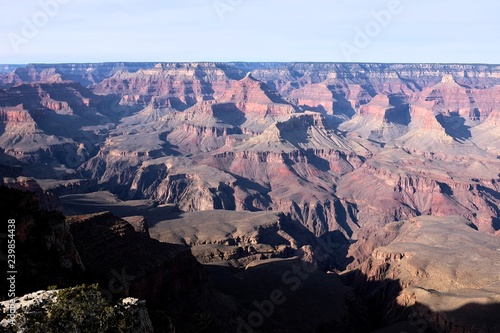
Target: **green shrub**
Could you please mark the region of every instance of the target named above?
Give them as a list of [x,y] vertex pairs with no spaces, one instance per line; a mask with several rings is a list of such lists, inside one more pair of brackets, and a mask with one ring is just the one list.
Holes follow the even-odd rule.
[[25,333],[64,333],[68,332],[81,333],[115,333],[140,331],[140,319],[134,318],[126,308],[120,303],[113,305],[109,304],[106,299],[101,293],[97,285],[82,285],[72,288],[64,289],[58,292],[56,296],[45,304],[40,304],[26,312],[23,316],[18,319],[16,323],[17,329],[24,329]]

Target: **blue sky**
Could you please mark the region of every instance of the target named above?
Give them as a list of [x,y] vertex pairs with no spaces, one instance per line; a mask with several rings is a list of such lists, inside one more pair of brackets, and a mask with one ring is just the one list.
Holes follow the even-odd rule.
[[87,0],[24,0],[20,1],[2,1],[0,5],[2,16],[0,23],[0,63],[42,63],[125,61],[258,61],[399,62],[500,63],[500,2],[488,0],[465,1],[461,0],[316,0],[312,1],[286,0]]

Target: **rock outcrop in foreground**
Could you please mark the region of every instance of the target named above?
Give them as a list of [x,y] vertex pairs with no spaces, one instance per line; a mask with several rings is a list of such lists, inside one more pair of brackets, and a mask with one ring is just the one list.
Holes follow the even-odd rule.
[[[109,303],[111,307],[117,300],[125,298],[123,306],[132,311],[129,315],[138,315],[146,321],[147,313],[144,303],[151,312],[156,327],[169,320],[172,327],[169,315],[181,313],[191,313],[207,300],[210,290],[205,271],[192,255],[188,246],[162,243],[150,238],[144,227],[144,222],[136,218],[131,220],[139,230],[124,220],[107,212],[82,216],[72,216],[67,218],[58,211],[49,211],[40,209],[38,196],[32,192],[24,192],[14,189],[0,186],[0,205],[5,229],[8,220],[15,219],[16,267],[15,295],[19,297],[15,301],[15,312],[19,321],[23,322],[29,318],[36,321],[38,317],[32,317],[33,313],[35,307],[42,306],[55,297],[54,291],[43,291],[51,287],[72,287],[84,283],[91,284],[98,283],[100,288],[95,290],[95,294],[102,298],[103,306]],[[7,294],[9,286],[4,272],[0,300],[12,298]],[[6,314],[9,310],[8,300],[0,304],[4,307],[1,318],[3,326],[9,326]],[[151,322],[143,321],[143,329],[136,332],[151,332]],[[7,236],[0,240],[2,248],[7,248]],[[6,253],[1,252],[0,259],[6,264]]]
[[[16,309],[14,317],[3,318],[5,313],[9,312],[10,306],[9,301],[0,302],[0,309],[2,316],[0,323],[0,329],[4,332],[28,332],[36,328],[40,330],[51,331],[57,330],[62,331],[68,331],[79,329],[83,331],[98,330],[102,332],[112,332],[153,333],[153,326],[144,302],[133,298],[121,299],[116,305],[108,305],[103,297],[99,293],[98,289],[85,286],[80,286],[63,290],[40,291],[24,295],[16,300],[15,305]],[[129,327],[120,327],[120,321]],[[79,300],[74,299],[75,294],[80,296]]]

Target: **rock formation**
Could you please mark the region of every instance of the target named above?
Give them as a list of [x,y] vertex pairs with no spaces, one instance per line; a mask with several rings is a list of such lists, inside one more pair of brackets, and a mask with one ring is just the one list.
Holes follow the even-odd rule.
[[[150,198],[163,203],[172,203],[187,211],[209,209],[268,210],[283,211],[318,235],[341,229],[349,238],[363,225],[423,214],[465,214],[483,231],[494,232],[498,229],[497,197],[488,191],[496,192],[498,150],[494,143],[497,136],[499,67],[483,65],[420,65],[268,63],[202,63],[33,65],[18,68],[9,75],[3,74],[5,89],[1,91],[0,117],[4,125],[0,143],[6,154],[24,163],[27,177],[78,179],[82,192],[86,190],[81,179],[87,179],[99,188],[112,191],[124,199]],[[373,212],[364,209],[368,193],[348,191],[350,181],[372,183],[373,194],[392,181],[375,182],[360,176],[389,173],[396,169],[405,170],[400,177],[414,183],[416,174],[441,188],[432,195],[417,187],[389,191]],[[390,158],[382,163],[386,171],[378,171],[381,156],[401,156],[404,150],[412,167]],[[452,177],[443,176],[443,169],[459,165],[460,172],[450,169]],[[466,192],[469,188],[482,194],[472,200]],[[415,169],[426,168],[426,173]]]
[[274,212],[241,212],[219,211],[203,211],[183,214],[176,219],[157,222],[151,227],[150,232],[153,238],[163,242],[189,245],[197,258],[201,263],[218,262],[225,262],[237,267],[243,267],[252,261],[261,259],[299,256],[307,261],[314,262],[314,257],[306,258],[308,254],[315,255],[308,249],[317,245],[315,237],[304,228],[295,225],[282,214],[278,214]]
[[[40,210],[38,196],[32,192],[25,192],[1,186],[0,191],[2,215],[15,220],[16,260],[16,297],[28,294],[16,302],[18,316],[24,316],[26,311],[35,311],[30,307],[39,305],[51,297],[53,292],[42,291],[50,286],[69,287],[84,283],[99,283],[102,295],[110,302],[125,297],[134,296],[142,300],[146,300],[148,308],[172,313],[196,311],[206,301],[206,297],[211,291],[204,271],[186,246],[162,243],[150,238],[144,221],[135,217],[128,218],[135,226],[107,212],[92,215],[65,217],[58,211]],[[141,315],[145,310],[144,306],[131,299],[126,299],[125,308],[141,308],[133,315]],[[0,299],[7,299],[8,281],[4,275]],[[4,310],[0,319],[2,326],[8,325]],[[6,238],[0,240],[2,247],[7,248]],[[6,261],[7,257],[2,253],[1,260]]]
[[154,305],[168,306],[172,309],[182,309],[189,301],[188,297],[192,291],[202,287],[204,282],[204,274],[200,267],[192,256],[188,247],[157,242],[144,233],[135,231],[133,226],[127,222],[109,213],[100,213],[91,215],[68,217],[67,222],[74,237],[75,246],[81,256],[82,262],[86,269],[87,278],[101,282],[101,286],[107,287],[110,294],[116,293],[120,295],[136,297],[140,299],[144,299]]
[[[34,322],[41,326],[40,318],[54,316],[54,314],[49,313],[47,308],[49,304],[57,304],[59,295],[62,290],[42,290],[22,296],[16,300],[16,310],[14,318],[3,318],[0,322],[0,327],[7,332],[17,330],[28,330],[33,329]],[[127,298],[120,300],[120,304],[113,306],[117,313],[115,318],[111,315],[109,319],[116,319],[116,321],[125,318],[129,323],[133,323],[134,327],[128,327],[130,332],[139,333],[149,333],[153,332],[153,327],[146,308],[143,302],[133,298]],[[0,305],[2,316],[9,311],[9,301],[2,301]],[[72,318],[58,318],[60,325],[65,324]],[[88,306],[93,304],[84,304],[82,307]],[[63,308],[69,312],[73,309]],[[91,316],[89,312],[84,315]]]
[[[445,234],[469,235],[462,223],[448,224],[450,216],[464,217],[478,231],[462,240],[474,251],[483,251],[472,243],[500,235],[500,112],[500,69],[499,65],[417,64],[277,63],[121,63],[0,66],[0,169],[3,184],[40,193],[40,202],[48,208],[59,208],[58,194],[66,214],[94,214],[70,220],[86,276],[109,282],[109,271],[132,266],[139,271],[129,289],[154,302],[161,302],[164,296],[179,300],[180,294],[163,292],[183,283],[169,273],[180,270],[177,260],[141,262],[146,255],[136,244],[160,257],[176,257],[187,266],[187,284],[194,287],[205,276],[186,247],[162,244],[148,237],[148,229],[153,238],[190,246],[202,264],[231,266],[222,275],[252,267],[254,261],[264,260],[279,263],[295,256],[306,262],[317,263],[325,271],[359,270],[357,277],[369,289],[387,288],[395,298],[385,324],[410,331],[405,307],[425,318],[423,302],[436,317],[425,319],[437,329],[466,332],[477,329],[455,318],[459,312],[443,307],[451,300],[444,290],[434,288],[431,280],[450,277],[429,262],[430,272],[414,263],[416,257],[429,258],[427,246],[415,224],[431,221],[432,229]],[[410,246],[401,237],[414,240],[418,256],[406,257],[394,252],[375,252],[382,247]],[[336,246],[327,260],[319,260],[317,245],[328,239]],[[466,256],[444,238],[442,255]],[[464,298],[469,289],[455,291],[466,309]],[[475,267],[451,261],[444,262],[462,267],[464,272]],[[429,281],[408,279],[414,272],[418,278],[430,276]],[[131,223],[115,216],[99,213],[108,209]],[[456,277],[468,286],[466,273]],[[473,294],[477,303],[485,303],[483,296]],[[382,323],[372,324],[369,329],[383,328]],[[428,290],[430,294],[413,289],[409,285]],[[133,260],[136,266],[123,261],[123,256]],[[111,255],[103,259],[95,249]],[[335,325],[344,325],[346,321],[334,319]],[[344,257],[349,246],[352,257]],[[477,287],[486,290],[486,283]]]
[[[415,218],[407,221],[391,223],[370,236],[365,234],[351,251],[361,260],[350,265],[351,273],[345,273],[357,288],[367,288],[366,280],[383,282],[389,280],[396,281],[401,291],[395,294],[393,299],[388,301],[390,289],[371,290],[372,295],[379,293],[379,297],[385,297],[385,309],[382,314],[389,320],[399,311],[407,311],[411,308],[427,329],[433,329],[442,332],[494,332],[500,328],[500,323],[494,314],[499,310],[499,285],[497,277],[500,273],[496,256],[500,246],[499,238],[478,232],[466,219],[459,217],[429,217]],[[356,276],[363,276],[361,280],[356,280]]]
[[[18,295],[46,288],[50,285],[69,286],[78,281],[85,269],[80,256],[73,242],[73,236],[64,220],[64,216],[58,211],[47,211],[47,206],[41,209],[39,203],[44,202],[33,192],[25,192],[0,185],[0,209],[2,213],[2,224],[7,232],[7,221],[11,219],[15,220],[16,270],[23,273],[17,275],[16,284],[16,291]],[[0,298],[6,298],[9,288],[5,286],[7,282],[5,277],[2,282],[2,292]],[[3,237],[0,242],[3,248],[7,250],[7,237]],[[2,251],[2,261],[7,264],[7,251]],[[27,188],[21,188],[25,191],[31,189],[35,189],[33,182],[29,182],[34,186]]]

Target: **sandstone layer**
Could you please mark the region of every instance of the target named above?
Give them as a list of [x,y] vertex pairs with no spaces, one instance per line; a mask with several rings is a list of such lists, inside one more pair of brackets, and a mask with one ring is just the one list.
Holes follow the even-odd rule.
[[[459,214],[467,217],[482,231],[493,233],[499,230],[498,191],[499,152],[496,146],[499,93],[499,67],[493,65],[278,63],[111,63],[105,64],[33,65],[14,68],[10,74],[1,74],[0,105],[0,142],[9,166],[17,163],[28,176],[45,179],[74,180],[72,193],[89,191],[89,187],[113,192],[123,199],[152,199],[161,203],[174,204],[184,211],[213,209],[281,211],[319,236],[338,231],[351,238],[364,226],[372,228],[387,222],[424,214],[439,215]],[[356,188],[369,187],[370,191],[357,191],[352,184],[364,184]],[[369,196],[379,192],[385,194],[373,200]]]

